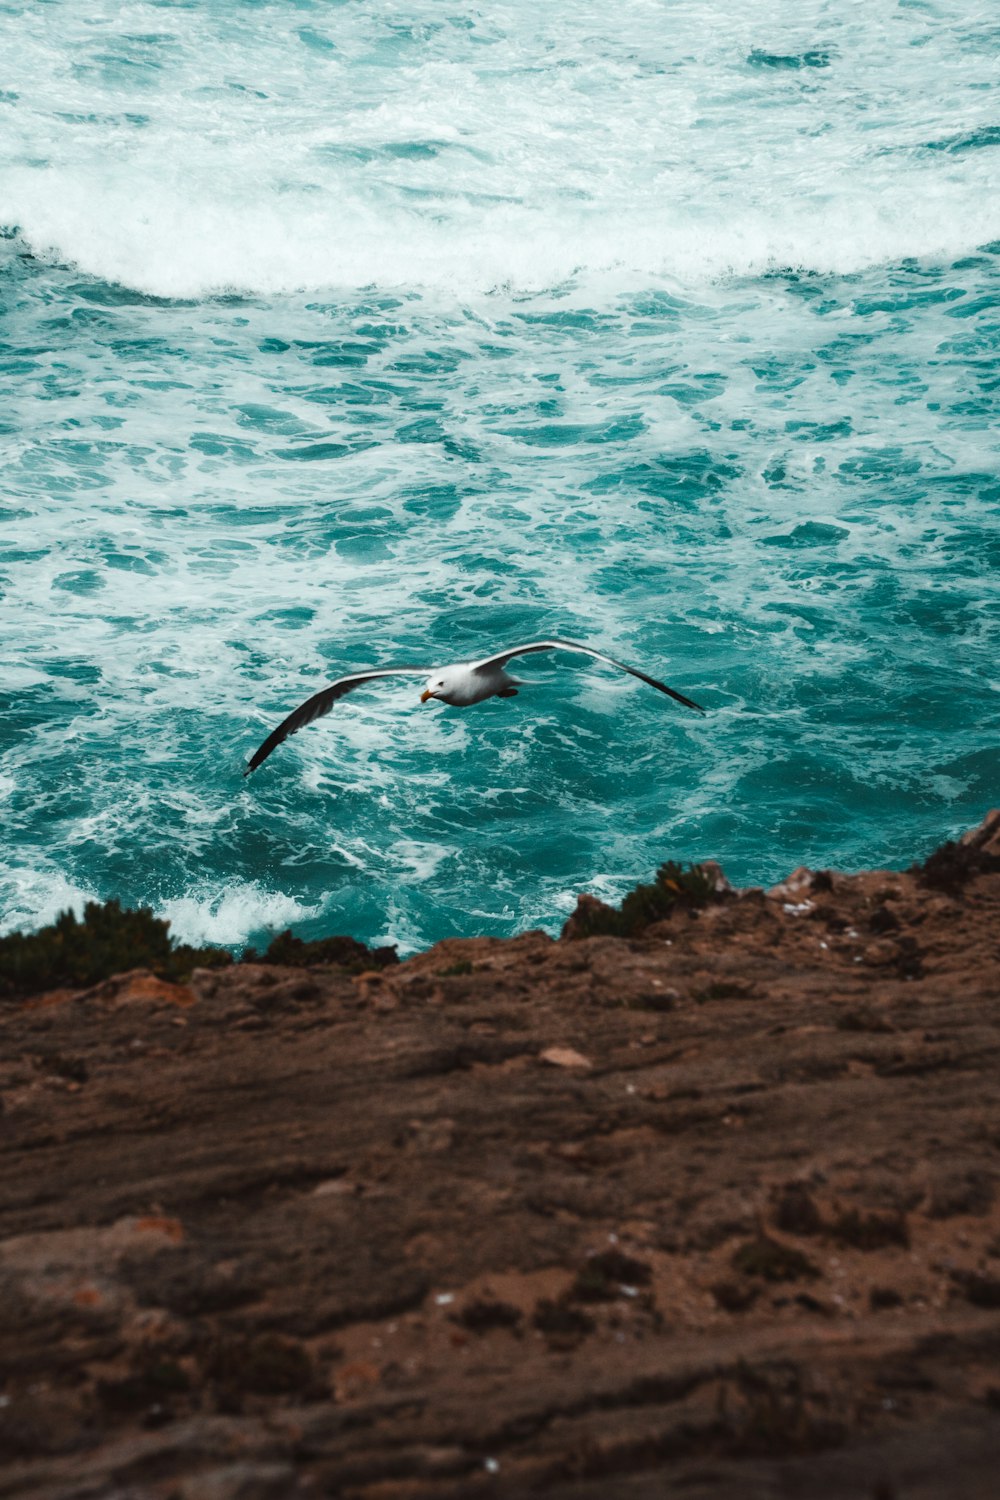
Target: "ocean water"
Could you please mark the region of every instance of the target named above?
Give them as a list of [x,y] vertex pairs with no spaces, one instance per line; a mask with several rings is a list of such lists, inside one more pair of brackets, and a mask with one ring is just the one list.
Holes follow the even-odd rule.
[[[409,949],[448,935],[559,927],[581,889],[615,899],[664,859],[718,858],[735,882],[770,882],[794,866],[907,865],[997,802],[1000,614],[1000,20],[992,0],[636,0],[468,5],[459,0],[146,0],[0,4],[0,431],[0,924],[27,929],[92,896],[151,904],[183,939],[241,945],[289,925],[305,937],[339,931]],[[582,638],[650,671],[707,706],[704,719],[584,657],[527,658],[520,696],[462,711],[420,701],[412,678],[357,692],[242,780],[243,761],[284,714],[334,676],[375,663],[456,660],[550,632]]]

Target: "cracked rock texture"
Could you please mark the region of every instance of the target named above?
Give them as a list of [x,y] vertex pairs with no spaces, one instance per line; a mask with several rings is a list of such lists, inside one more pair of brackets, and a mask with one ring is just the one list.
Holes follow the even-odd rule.
[[141,973],[3,1006],[0,1025],[0,1496],[50,1500],[281,1500],[310,1496],[395,1500],[534,1495],[571,1500],[683,1495],[691,1500],[959,1500],[996,1495],[1000,1442],[1000,813],[917,872],[795,873],[774,891],[729,892],[630,938],[547,936],[449,941],[394,968],[360,975],[240,964],[171,985]]

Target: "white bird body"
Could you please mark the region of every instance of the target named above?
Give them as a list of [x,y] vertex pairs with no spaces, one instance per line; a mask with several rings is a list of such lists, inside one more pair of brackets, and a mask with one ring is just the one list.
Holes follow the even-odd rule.
[[428,678],[421,701],[436,698],[454,707],[466,707],[484,701],[493,696],[515,696],[519,680],[509,675],[502,666],[479,671],[473,663],[458,663],[435,671]]
[[506,698],[515,696],[521,683],[505,670],[507,663],[516,656],[563,649],[583,653],[624,671],[699,713],[705,712],[700,705],[643,672],[582,643],[560,638],[549,638],[512,647],[479,661],[463,662],[435,668],[423,666],[398,666],[368,670],[342,677],[301,704],[261,744],[248,763],[244,776],[256,770],[281,742],[299,729],[328,713],[339,699],[367,682],[399,675],[418,676],[426,679],[420,702],[436,699],[454,707],[468,707],[495,696]]

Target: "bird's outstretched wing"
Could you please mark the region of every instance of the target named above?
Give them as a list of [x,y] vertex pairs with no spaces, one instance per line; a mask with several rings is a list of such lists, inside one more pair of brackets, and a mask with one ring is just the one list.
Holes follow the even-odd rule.
[[434,668],[423,666],[397,666],[342,677],[304,702],[285,718],[257,749],[246,766],[243,775],[247,776],[259,767],[279,744],[303,727],[326,715],[338,700],[358,687],[373,680],[399,675],[427,676]]
[[582,643],[560,638],[551,638],[546,640],[528,643],[509,648],[488,658],[471,664],[472,671],[485,672],[504,666],[512,659],[521,655],[563,649],[579,652],[619,668],[688,707],[700,713],[706,712],[701,706],[663,683],[639,670]]

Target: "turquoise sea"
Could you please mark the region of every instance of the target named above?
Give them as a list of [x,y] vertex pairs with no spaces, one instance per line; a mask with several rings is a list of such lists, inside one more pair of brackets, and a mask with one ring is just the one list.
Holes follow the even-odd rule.
[[[8,0],[0,5],[0,841],[0,925],[29,929],[94,896],[152,905],[184,939],[240,945],[279,928],[419,946],[446,935],[559,927],[582,889],[615,899],[665,859],[719,858],[734,882],[771,882],[802,861],[818,866],[904,865],[975,821],[998,799],[1000,659],[1000,15],[993,0],[619,0],[619,4],[360,0]],[[243,761],[284,714],[336,675],[374,663],[458,660],[549,632],[587,639],[706,704],[705,719],[585,658],[527,658],[519,697],[463,711],[427,703],[411,679],[360,691],[242,780]]]

